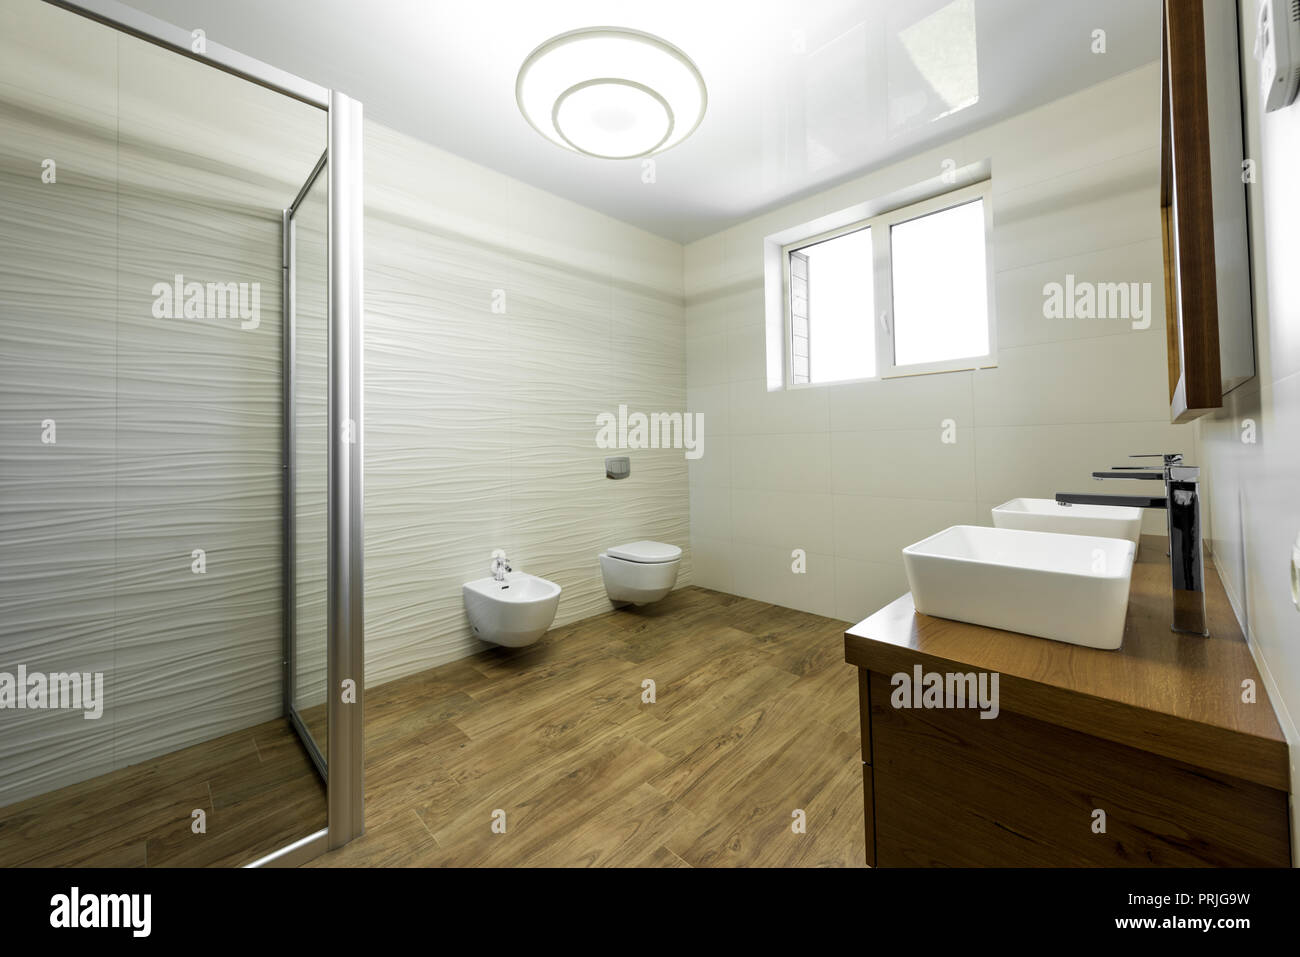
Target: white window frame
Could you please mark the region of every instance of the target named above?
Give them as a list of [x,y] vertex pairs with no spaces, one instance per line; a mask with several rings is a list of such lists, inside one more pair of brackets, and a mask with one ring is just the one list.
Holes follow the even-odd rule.
[[[786,389],[818,388],[856,382],[875,381],[891,378],[993,367],[997,365],[996,315],[994,307],[994,275],[992,251],[993,223],[991,180],[985,180],[829,230],[799,238],[781,246],[783,321],[784,383]],[[903,365],[895,365],[891,230],[894,226],[976,201],[983,200],[987,313],[989,351],[986,355]],[[793,316],[790,253],[867,228],[871,228],[872,250],[874,327],[876,352],[876,375],[821,382],[794,383],[793,362]]]

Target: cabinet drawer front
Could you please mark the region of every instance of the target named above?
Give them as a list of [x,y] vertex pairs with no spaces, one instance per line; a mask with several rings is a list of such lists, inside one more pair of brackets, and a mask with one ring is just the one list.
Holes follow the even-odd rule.
[[[1004,699],[998,718],[987,720],[968,709],[896,709],[891,706],[889,677],[873,672],[870,683],[873,795],[877,861],[882,866],[1288,866],[1290,856],[1286,793],[1204,770],[1013,713]],[[1105,833],[1095,830],[1101,820],[1098,811],[1104,812]]]

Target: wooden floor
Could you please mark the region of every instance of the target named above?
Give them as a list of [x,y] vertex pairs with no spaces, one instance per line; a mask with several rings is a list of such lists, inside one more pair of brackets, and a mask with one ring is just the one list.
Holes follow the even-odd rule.
[[[0,809],[0,866],[46,866],[123,867],[149,866],[240,866],[326,826],[325,792],[319,776],[288,722],[281,719],[207,742]],[[198,808],[206,813],[206,834],[192,832],[192,812]]]
[[[370,689],[366,699],[366,833],[362,838],[313,862],[313,866],[860,866],[865,864],[862,787],[855,670],[843,662],[844,623],[699,588],[686,588],[647,608],[617,611],[554,630],[538,645],[514,651],[496,650]],[[642,682],[656,682],[657,703],[642,703]],[[806,834],[791,828],[796,808],[806,813]],[[506,833],[492,832],[493,814],[505,812]]]
[[[855,670],[843,661],[844,623],[703,589],[687,588],[648,608],[617,611],[554,630],[538,645],[514,651],[496,650],[370,689],[366,699],[366,835],[312,864],[347,866],[859,866],[865,863],[861,767]],[[243,864],[325,826],[325,799],[319,777],[287,721],[278,720],[0,809],[0,866],[234,866]],[[207,834],[191,832],[191,812],[198,807],[207,813]],[[655,681],[657,702],[642,703],[642,682]],[[806,834],[792,833],[794,810],[806,813]],[[491,830],[495,811],[505,811],[505,834]]]

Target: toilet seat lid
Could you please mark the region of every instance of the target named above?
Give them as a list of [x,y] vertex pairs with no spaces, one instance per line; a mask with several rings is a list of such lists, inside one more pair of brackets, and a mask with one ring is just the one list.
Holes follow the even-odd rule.
[[682,554],[682,550],[674,545],[651,541],[638,541],[632,543],[611,547],[607,550],[607,554],[611,557],[627,561],[639,563],[660,563],[678,560]]

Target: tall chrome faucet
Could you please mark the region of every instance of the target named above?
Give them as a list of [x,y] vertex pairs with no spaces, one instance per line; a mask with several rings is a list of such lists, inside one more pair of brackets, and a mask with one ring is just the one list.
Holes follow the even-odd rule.
[[1075,493],[1056,493],[1056,501],[1062,505],[1085,504],[1164,508],[1167,514],[1167,526],[1173,593],[1173,631],[1206,636],[1208,632],[1206,621],[1198,467],[1183,465],[1182,453],[1167,453],[1158,455],[1133,455],[1129,458],[1160,458],[1162,465],[1117,466],[1108,471],[1092,472],[1093,479],[1131,479],[1164,481],[1164,497]]

